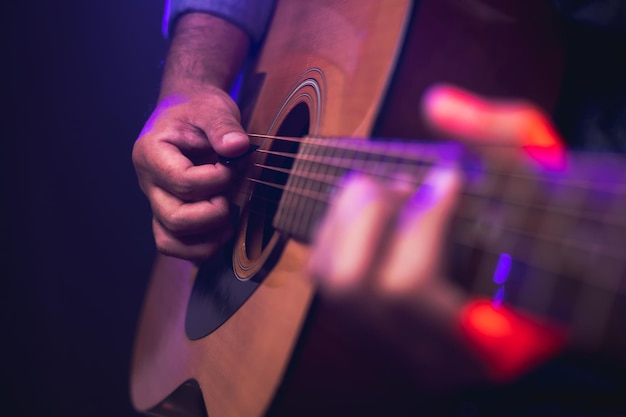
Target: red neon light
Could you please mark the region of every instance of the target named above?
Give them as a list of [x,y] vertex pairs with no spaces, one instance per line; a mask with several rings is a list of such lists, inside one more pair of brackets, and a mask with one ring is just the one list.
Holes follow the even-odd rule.
[[491,377],[497,381],[507,381],[519,376],[533,367],[551,357],[563,348],[565,341],[565,333],[563,329],[554,325],[523,315],[504,306],[494,307],[489,300],[480,299],[468,303],[461,312],[460,321],[462,332],[468,343],[485,363]]

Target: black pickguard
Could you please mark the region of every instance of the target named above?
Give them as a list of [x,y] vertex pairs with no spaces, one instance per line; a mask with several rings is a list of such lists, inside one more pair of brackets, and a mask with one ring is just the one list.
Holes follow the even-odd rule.
[[214,257],[200,266],[188,303],[185,325],[186,336],[192,340],[196,340],[206,336],[214,331],[231,317],[258,287],[259,281],[251,279],[244,281],[237,279],[232,267],[232,243],[226,248],[221,251]]
[[261,269],[250,279],[242,280],[237,277],[233,269],[233,246],[230,242],[216,256],[201,264],[188,303],[185,324],[185,331],[188,338],[192,340],[196,340],[206,336],[213,332],[229,319],[247,300],[255,291],[277,262],[287,240],[282,238],[272,249],[272,253]]

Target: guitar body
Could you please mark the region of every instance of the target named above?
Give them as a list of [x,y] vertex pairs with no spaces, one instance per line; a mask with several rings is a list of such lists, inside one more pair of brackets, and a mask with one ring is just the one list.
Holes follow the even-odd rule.
[[[402,376],[392,379],[390,366],[368,363],[379,350],[362,346],[339,328],[322,324],[332,317],[332,310],[319,305],[310,313],[315,290],[301,273],[307,254],[306,246],[270,230],[275,209],[255,207],[264,197],[253,183],[242,183],[233,199],[240,209],[240,232],[231,249],[199,267],[185,261],[161,255],[157,257],[138,330],[131,373],[131,399],[137,410],[164,416],[256,417],[269,413],[291,415],[345,414],[358,408],[359,399],[369,413],[388,411],[388,399],[405,395]],[[426,131],[417,118],[420,95],[434,81],[450,81],[486,94],[523,96],[550,109],[556,98],[561,55],[558,43],[543,42],[540,47],[528,47],[526,35],[532,33],[531,40],[552,39],[549,12],[541,6],[526,6],[526,0],[505,2],[504,12],[486,8],[487,24],[454,1],[425,0],[414,6],[409,0],[343,1],[279,0],[274,17],[255,68],[243,90],[242,111],[248,132],[290,136],[377,136],[419,137]],[[339,345],[353,353],[337,367]],[[321,337],[335,344],[329,349],[319,345]],[[363,399],[382,399],[381,409]],[[519,20],[507,21],[508,12],[522,16]],[[501,34],[504,43],[493,42],[494,34]],[[355,379],[351,394],[345,388]],[[326,396],[324,386],[332,391]],[[330,405],[322,407],[325,398]]]

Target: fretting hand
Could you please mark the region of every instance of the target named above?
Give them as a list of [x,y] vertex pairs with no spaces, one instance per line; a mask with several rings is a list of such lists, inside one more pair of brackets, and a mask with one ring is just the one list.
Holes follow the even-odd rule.
[[[456,169],[448,167],[433,168],[417,192],[400,181],[385,182],[352,173],[346,178],[328,214],[322,222],[313,247],[308,268],[310,274],[329,298],[335,300],[347,317],[353,315],[377,338],[387,340],[430,383],[446,383],[484,377],[485,369],[477,365],[477,356],[464,347],[459,326],[460,313],[468,298],[444,278],[439,270],[440,254],[449,217],[452,213],[462,178]],[[430,89],[423,102],[423,114],[434,128],[469,145],[500,144],[524,149],[540,164],[551,166],[562,162],[564,156],[561,143],[549,121],[538,108],[526,103],[510,101],[489,101],[454,88],[442,86]]]

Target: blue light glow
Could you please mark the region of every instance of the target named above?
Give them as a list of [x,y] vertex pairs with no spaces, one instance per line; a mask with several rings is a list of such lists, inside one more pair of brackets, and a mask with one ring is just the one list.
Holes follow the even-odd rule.
[[499,285],[492,299],[492,305],[496,307],[500,306],[504,299],[505,293],[505,287],[504,285],[510,273],[512,257],[507,253],[501,253],[498,260],[493,276],[493,282]]
[[504,286],[500,286],[496,291],[492,299],[492,305],[495,307],[499,307],[501,304],[504,298],[505,292],[505,288]]
[[508,277],[510,271],[511,265],[511,256],[506,253],[501,253],[496,267],[494,272],[493,279],[494,282],[499,285],[503,285],[506,281]]

